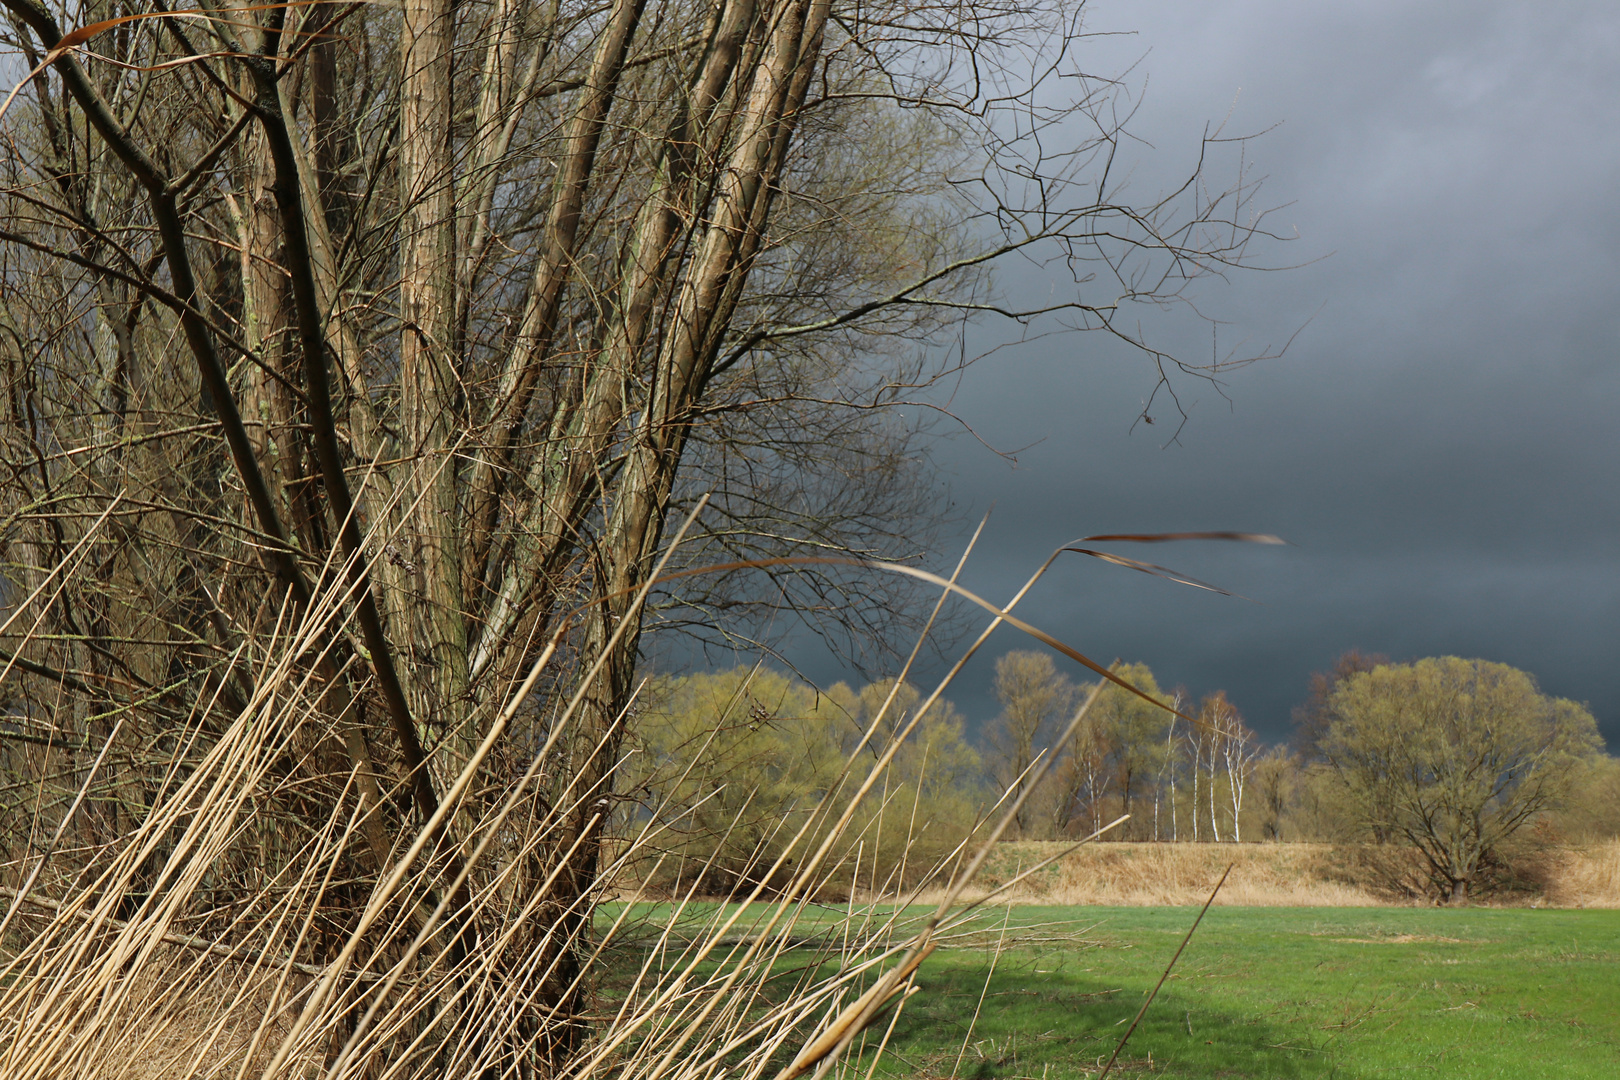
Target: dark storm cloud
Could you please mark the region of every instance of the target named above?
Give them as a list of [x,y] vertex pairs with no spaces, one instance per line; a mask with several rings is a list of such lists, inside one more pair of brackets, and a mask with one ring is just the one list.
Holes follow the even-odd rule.
[[[1240,276],[1199,296],[1224,321],[1220,344],[1280,342],[1309,321],[1286,355],[1231,374],[1221,394],[1191,378],[1176,384],[1191,417],[1177,445],[1160,446],[1177,419],[1161,398],[1153,426],[1130,427],[1153,383],[1145,365],[1096,338],[1052,338],[991,359],[958,387],[953,407],[993,444],[1008,447],[1043,438],[1011,467],[962,438],[945,445],[941,458],[959,506],[996,509],[967,576],[972,586],[1005,598],[1056,544],[1089,531],[1238,528],[1279,532],[1295,547],[1245,549],[1180,546],[1130,552],[1236,589],[1258,603],[1198,593],[1099,564],[1062,566],[1025,607],[1030,618],[1101,659],[1147,660],[1166,684],[1184,682],[1197,694],[1223,686],[1264,733],[1280,737],[1309,674],[1352,645],[1401,657],[1454,653],[1506,661],[1535,672],[1546,691],[1591,702],[1612,744],[1620,744],[1620,544],[1620,422],[1620,267],[1620,123],[1620,10],[1608,5],[1189,3],[1093,4],[1090,28],[1140,32],[1088,44],[1087,67],[1105,74],[1144,54],[1148,87],[1133,130],[1153,145],[1137,165],[1139,199],[1184,167],[1206,122],[1230,115],[1228,131],[1283,125],[1248,148],[1268,179],[1261,202],[1291,202],[1269,222],[1300,236],[1273,259],[1311,264],[1282,274]],[[989,657],[1021,643],[1008,635],[966,673],[955,697],[974,714],[989,715]],[[1169,325],[1155,331],[1192,358],[1209,355],[1208,329]]]

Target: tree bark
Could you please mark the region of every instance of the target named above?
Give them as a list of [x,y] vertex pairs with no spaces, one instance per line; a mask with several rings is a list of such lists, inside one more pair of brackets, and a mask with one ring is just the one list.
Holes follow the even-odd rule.
[[[401,110],[399,164],[402,241],[400,255],[400,406],[408,473],[406,529],[420,603],[416,606],[406,645],[417,649],[425,675],[415,687],[417,721],[447,732],[457,758],[466,761],[480,738],[468,707],[467,629],[463,596],[456,486],[458,470],[453,433],[465,409],[452,357],[455,342],[456,212],[452,134],[454,18],[451,0],[405,0],[401,32]],[[440,768],[452,776],[456,762],[443,762]]]

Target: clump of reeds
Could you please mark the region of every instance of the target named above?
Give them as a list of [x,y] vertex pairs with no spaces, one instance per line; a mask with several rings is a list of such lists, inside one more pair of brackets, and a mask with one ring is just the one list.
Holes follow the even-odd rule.
[[[1015,895],[1014,900],[1063,905],[1192,905],[1201,903],[1229,865],[1233,869],[1216,902],[1220,905],[1269,906],[1369,906],[1391,902],[1376,880],[1350,881],[1336,865],[1336,849],[1330,844],[1113,842],[1088,846],[1069,855],[1043,873],[1028,879]],[[1003,845],[979,885],[986,886],[1048,856],[1058,845],[1052,842],[1030,841]]]
[[1603,842],[1570,847],[1559,852],[1546,876],[1545,900],[1553,906],[1583,908],[1620,908],[1620,838]]
[[[353,735],[319,655],[344,626],[343,574],[302,618],[254,646],[251,700],[233,714],[211,706],[169,721],[143,760],[163,762],[126,830],[79,828],[106,800],[124,798],[111,774],[116,729],[93,762],[69,773],[77,795],[58,801],[51,839],[6,868],[0,946],[0,1074],[12,1079],[221,1078],[612,1077],[616,1080],[696,1080],[823,1075],[847,1057],[881,1052],[885,1027],[903,1008],[925,957],[967,926],[977,903],[1015,891],[1063,853],[1056,851],[963,902],[975,875],[1050,763],[1050,756],[973,831],[903,878],[916,886],[900,895],[893,880],[862,880],[860,852],[887,839],[860,831],[896,827],[906,843],[917,824],[904,813],[860,817],[915,723],[997,625],[1011,622],[1112,679],[1076,652],[944,579],[922,576],[995,612],[989,627],[892,737],[881,709],[815,808],[723,897],[686,893],[649,904],[628,870],[656,860],[669,813],[625,816],[612,792],[580,786],[566,768],[580,703],[594,657],[547,683],[559,653],[548,647],[470,754],[438,763],[445,793],[431,816],[379,845],[381,819],[407,820],[411,776],[367,777],[362,759],[337,752]],[[537,715],[529,697],[540,684],[563,688],[542,704],[524,752],[503,740],[514,717]],[[829,909],[812,900],[829,879],[853,880],[866,901]],[[1071,722],[1067,739],[1097,696],[1095,690]],[[934,903],[913,907],[923,889]]]

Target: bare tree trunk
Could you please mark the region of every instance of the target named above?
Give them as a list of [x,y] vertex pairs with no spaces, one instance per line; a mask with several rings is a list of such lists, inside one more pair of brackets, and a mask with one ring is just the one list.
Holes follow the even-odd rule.
[[1101,827],[1101,795],[1098,789],[1099,773],[1096,766],[1097,760],[1095,753],[1087,756],[1088,790],[1090,794],[1089,803],[1092,821],[1092,832],[1096,833]]
[[[1167,729],[1167,738],[1166,757],[1169,786],[1169,801],[1172,829],[1172,843],[1179,841],[1176,798],[1176,782],[1177,764],[1175,758],[1175,725],[1176,717],[1172,714]],[[1181,703],[1179,695],[1174,705],[1179,712]]]
[[1118,780],[1120,785],[1120,799],[1121,815],[1129,815],[1132,800],[1133,772],[1128,763],[1119,770]]
[[1228,776],[1233,817],[1233,842],[1241,842],[1240,817],[1244,799],[1244,792],[1253,764],[1253,752],[1250,748],[1252,734],[1239,722],[1226,738],[1225,762]]
[[1196,727],[1189,730],[1188,740],[1192,750],[1192,765],[1191,770],[1192,786],[1190,807],[1192,816],[1191,826],[1193,842],[1198,843],[1200,838],[1199,823],[1199,790],[1201,755],[1201,743]]
[[402,239],[400,255],[400,404],[408,473],[410,561],[414,564],[420,598],[409,640],[424,660],[428,677],[415,686],[417,722],[442,725],[461,760],[471,755],[479,739],[467,705],[468,659],[460,548],[457,542],[456,456],[452,433],[464,411],[459,381],[451,361],[455,338],[456,218],[452,137],[453,6],[450,0],[405,0],[401,28],[401,109],[399,164]]

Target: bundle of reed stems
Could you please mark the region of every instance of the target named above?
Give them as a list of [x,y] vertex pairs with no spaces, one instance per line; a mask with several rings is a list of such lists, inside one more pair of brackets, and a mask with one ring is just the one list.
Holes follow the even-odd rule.
[[[579,786],[566,767],[594,657],[560,658],[560,636],[547,645],[470,756],[434,761],[444,794],[432,816],[378,844],[378,822],[409,800],[411,777],[374,777],[337,749],[355,736],[334,696],[329,644],[348,632],[350,575],[331,567],[316,601],[243,649],[253,691],[246,707],[230,713],[215,703],[167,720],[160,741],[135,749],[119,745],[120,723],[99,746],[76,747],[73,770],[52,772],[50,739],[39,751],[37,776],[73,777],[71,793],[37,801],[30,849],[0,869],[0,1075],[10,1078],[248,1078],[611,1077],[615,1080],[749,1080],[872,1070],[930,952],[971,929],[976,907],[1004,896],[1072,849],[1060,848],[993,888],[965,890],[1051,763],[1047,755],[941,856],[882,880],[861,878],[861,853],[883,840],[872,829],[918,827],[905,812],[857,817],[862,801],[880,797],[887,768],[921,716],[998,626],[1011,623],[1111,679],[1107,670],[948,579],[899,567],[991,612],[989,625],[892,737],[884,705],[816,806],[764,866],[724,896],[643,897],[630,870],[657,859],[669,812],[631,813],[615,791]],[[157,779],[134,809],[116,777],[138,753]],[[854,879],[863,901],[829,909],[811,899],[833,876]],[[1058,745],[1078,727],[1103,683],[1098,683]],[[580,844],[598,844],[590,860],[578,859]],[[122,818],[104,805],[122,799]]]

